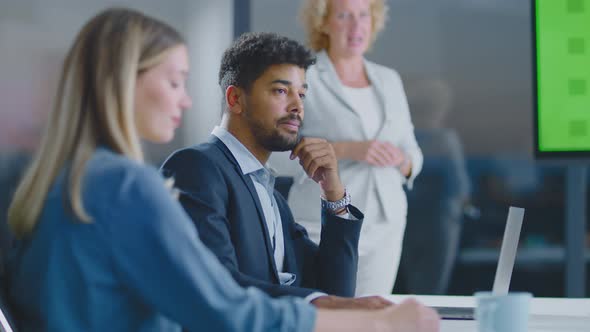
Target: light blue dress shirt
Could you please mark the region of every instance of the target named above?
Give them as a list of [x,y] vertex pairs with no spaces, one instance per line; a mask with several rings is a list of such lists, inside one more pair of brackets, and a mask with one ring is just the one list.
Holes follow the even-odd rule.
[[255,288],[241,289],[217,259],[200,241],[191,220],[166,188],[159,172],[105,149],[98,149],[87,165],[83,183],[83,205],[93,221],[83,224],[64,206],[65,179],[63,174],[58,177],[48,194],[44,208],[34,232],[19,242],[10,259],[9,270],[9,298],[21,323],[20,331],[180,331],[182,326],[190,331],[312,331],[317,311],[302,299],[292,298],[272,299]]

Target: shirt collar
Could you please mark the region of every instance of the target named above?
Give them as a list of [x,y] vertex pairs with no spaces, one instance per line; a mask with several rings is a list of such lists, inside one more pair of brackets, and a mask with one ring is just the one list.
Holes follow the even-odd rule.
[[265,168],[260,162],[238,139],[225,129],[219,126],[217,126],[213,129],[212,134],[221,140],[224,145],[228,148],[230,152],[237,161],[244,175],[252,173]]

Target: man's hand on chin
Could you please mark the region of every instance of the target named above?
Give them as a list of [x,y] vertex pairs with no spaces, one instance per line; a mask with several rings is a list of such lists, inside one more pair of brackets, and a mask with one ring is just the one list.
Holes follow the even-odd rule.
[[326,140],[321,138],[303,137],[292,151],[290,158],[292,159],[299,158],[299,163],[305,171],[307,175],[320,185],[324,198],[329,201],[336,201],[344,197],[345,190],[338,173],[338,162],[332,145]]
[[393,303],[379,296],[370,296],[354,298],[347,298],[327,295],[316,298],[311,303],[318,308],[329,309],[348,309],[371,310],[375,310],[384,308],[393,305]]

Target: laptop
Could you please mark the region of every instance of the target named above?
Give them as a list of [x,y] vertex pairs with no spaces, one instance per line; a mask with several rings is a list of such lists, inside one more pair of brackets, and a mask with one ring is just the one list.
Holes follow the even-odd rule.
[[8,319],[4,314],[4,313],[1,308],[0,311],[0,331],[3,332],[13,332],[13,329],[12,329]]
[[[525,212],[524,208],[510,207],[505,228],[501,249],[493,286],[492,293],[496,295],[506,295],[508,291],[517,251],[518,244]],[[474,320],[474,307],[433,307],[443,319],[470,320]]]

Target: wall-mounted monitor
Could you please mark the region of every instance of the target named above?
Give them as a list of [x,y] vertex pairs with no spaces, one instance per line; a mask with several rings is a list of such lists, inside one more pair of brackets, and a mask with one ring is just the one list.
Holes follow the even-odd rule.
[[590,158],[590,0],[532,0],[533,44],[534,102],[535,156],[539,158]]

